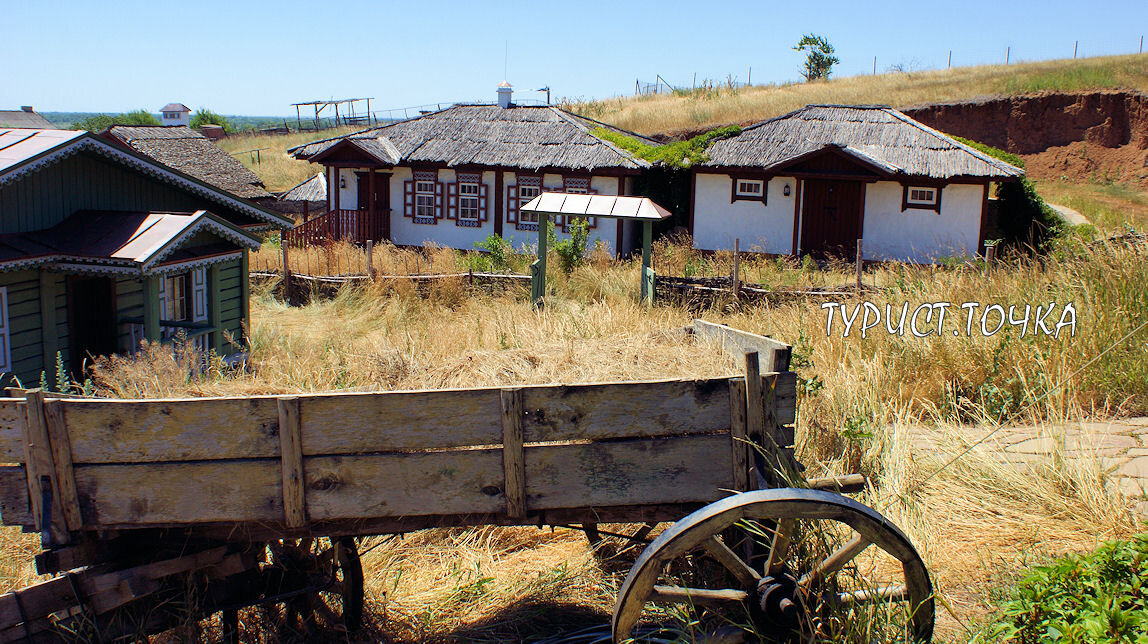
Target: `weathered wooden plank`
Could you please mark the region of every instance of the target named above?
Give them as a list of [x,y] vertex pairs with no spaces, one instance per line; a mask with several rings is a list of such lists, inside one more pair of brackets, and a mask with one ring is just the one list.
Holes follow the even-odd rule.
[[55,475],[56,491],[68,532],[81,530],[82,522],[74,476],[69,437],[58,401],[45,401],[44,406],[44,413]]
[[761,360],[760,370],[766,372],[776,371],[781,372],[789,370],[792,349],[790,345],[767,337],[723,325],[695,319],[692,325],[693,334],[697,337],[714,341],[720,344],[724,350],[745,352],[757,351]]
[[522,394],[520,389],[509,389],[501,391],[503,435],[502,447],[504,472],[504,490],[506,513],[509,517],[520,518],[526,515],[526,501],[523,446],[522,412]]
[[796,423],[796,392],[797,374],[790,372],[763,374],[763,391],[773,390],[773,396],[772,405],[776,422],[785,425]]
[[714,500],[727,496],[734,486],[728,435],[693,435],[680,437],[571,445],[548,445],[525,448],[525,469],[528,503],[532,510],[594,506],[683,503]]
[[765,416],[766,412],[762,406],[763,398],[762,393],[764,389],[760,372],[758,355],[756,351],[747,351],[744,357],[746,373],[746,399],[747,403],[746,418],[746,430],[750,440],[760,444],[763,439],[763,435],[765,431]]
[[278,407],[274,397],[253,397],[139,401],[117,400],[68,400],[61,403],[71,440],[73,461],[78,464],[205,460],[223,458],[278,458],[280,454]]
[[284,519],[288,527],[296,528],[304,526],[306,521],[304,477],[300,431],[300,416],[299,401],[297,397],[283,397],[278,400],[279,426],[279,434],[281,446],[282,488],[284,510]]
[[33,523],[27,485],[27,478],[24,466],[20,465],[0,466],[0,523],[7,525],[31,526]]
[[304,452],[305,456],[428,449],[500,444],[502,439],[502,417],[500,393],[498,389],[474,389],[407,392],[332,394],[300,397]]
[[732,478],[736,491],[748,491],[749,460],[748,453],[750,446],[747,436],[746,423],[746,406],[741,402],[746,400],[744,379],[729,379],[730,399],[730,437],[732,472]]
[[566,386],[523,387],[524,422],[523,426],[525,441],[532,442],[575,440],[594,440],[637,437],[669,436],[727,431],[729,427],[729,388],[725,378],[702,380],[681,380]]
[[0,398],[0,462],[11,463],[23,463],[25,456],[24,440],[26,419],[22,406],[22,400],[15,398]]
[[[49,534],[51,543],[63,544],[68,542],[68,532],[63,513],[60,508],[59,487],[53,462],[50,442],[44,416],[44,398],[41,390],[31,390],[26,393],[24,407],[26,420],[25,424],[26,474],[33,518],[37,530]],[[44,504],[45,491],[49,492],[51,497],[50,512],[50,525],[43,525],[43,519],[46,515]]]

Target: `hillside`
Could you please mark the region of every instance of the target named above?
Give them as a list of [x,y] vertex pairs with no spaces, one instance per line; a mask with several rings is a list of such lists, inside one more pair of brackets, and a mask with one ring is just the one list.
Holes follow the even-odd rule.
[[810,104],[827,103],[850,104],[886,104],[899,107],[921,104],[960,101],[999,95],[1009,95],[1048,91],[1075,92],[1085,90],[1125,88],[1148,91],[1148,55],[1126,55],[1040,62],[953,68],[948,70],[858,76],[808,83],[757,86],[735,90],[716,88],[648,96],[624,97],[563,104],[563,108],[642,134],[678,135],[728,124],[748,125]]

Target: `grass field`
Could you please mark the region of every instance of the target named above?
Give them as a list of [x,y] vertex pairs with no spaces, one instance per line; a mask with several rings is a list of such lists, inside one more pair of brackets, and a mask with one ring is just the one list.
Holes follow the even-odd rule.
[[[295,160],[287,155],[286,149],[316,140],[340,136],[362,129],[343,127],[323,131],[319,133],[309,132],[281,135],[244,134],[230,136],[218,142],[221,148],[238,159],[261,178],[269,191],[277,192],[286,190],[302,182],[322,170],[321,166]],[[255,155],[246,151],[254,150],[264,148],[260,152],[258,164]]]
[[[1054,338],[1008,330],[992,335],[914,337],[872,331],[865,339],[826,332],[825,312],[817,301],[745,308],[725,302],[701,312],[667,304],[647,309],[635,302],[638,267],[601,258],[567,275],[554,274],[549,306],[536,312],[521,294],[469,297],[459,282],[441,284],[423,298],[407,289],[385,295],[371,288],[345,290],[333,299],[292,308],[273,298],[267,287],[254,291],[251,371],[215,369],[195,378],[165,350],[103,363],[95,376],[103,392],[121,396],[215,395],[342,390],[431,388],[720,375],[739,372],[739,359],[692,340],[681,329],[696,315],[776,337],[795,345],[794,364],[803,380],[797,435],[808,476],[861,471],[873,482],[861,500],[881,510],[908,533],[924,554],[940,595],[941,642],[973,640],[1000,589],[1019,568],[1062,552],[1083,550],[1142,529],[1099,458],[1055,455],[1018,469],[994,459],[991,442],[956,458],[968,445],[961,423],[1060,421],[1148,412],[1148,377],[1143,330],[1092,365],[1088,362],[1148,317],[1148,250],[1140,246],[1067,244],[1042,262],[1016,257],[986,277],[977,266],[930,267],[884,266],[867,273],[865,282],[879,287],[867,298],[879,306],[941,301],[1013,304],[1073,302],[1078,314],[1075,336]],[[605,620],[626,565],[596,558],[581,536],[572,532],[485,528],[426,531],[398,539],[368,541],[375,548],[367,557],[369,630],[363,641],[506,641]],[[746,274],[770,284],[817,285],[849,283],[847,266],[817,272],[771,260],[746,263]],[[3,531],[5,586],[30,578],[26,563],[32,539]],[[660,244],[654,265],[668,272],[687,262],[712,264],[703,271],[721,273],[728,258],[698,256],[686,247]],[[426,261],[438,270],[456,266],[456,252],[432,248]],[[922,450],[913,438],[928,434],[938,447]],[[260,628],[257,612],[244,616],[249,629]]]

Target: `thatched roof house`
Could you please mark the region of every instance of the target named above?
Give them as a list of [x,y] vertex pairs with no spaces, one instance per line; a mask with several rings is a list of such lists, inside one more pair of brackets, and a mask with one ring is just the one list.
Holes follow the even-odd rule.
[[245,199],[256,200],[270,200],[275,197],[266,190],[262,180],[238,160],[228,154],[200,133],[186,126],[140,126],[114,125],[101,134],[104,138],[124,145],[157,161]]
[[863,258],[929,261],[942,256],[976,254],[983,244],[990,182],[1013,181],[1023,176],[1022,170],[965,145],[886,106],[812,105],[744,129],[738,134],[714,142],[708,150],[708,160],[694,168],[691,226],[696,248],[731,249],[738,238],[742,246],[776,254],[855,255],[857,240],[862,240]]
[[[326,166],[330,215],[316,219],[312,227],[361,240],[388,240],[401,245],[421,245],[430,241],[444,247],[470,248],[490,234],[509,236],[509,232],[538,230],[534,213],[519,214],[518,206],[543,191],[614,195],[629,194],[633,177],[651,164],[592,133],[598,128],[621,132],[615,128],[552,106],[517,105],[511,101],[511,87],[500,85],[498,104],[458,105],[417,118],[292,148],[288,154]],[[616,249],[628,249],[634,240],[627,224],[600,231],[592,218],[590,233]],[[658,143],[632,133],[623,132],[650,144]],[[563,233],[569,222],[558,221]]]

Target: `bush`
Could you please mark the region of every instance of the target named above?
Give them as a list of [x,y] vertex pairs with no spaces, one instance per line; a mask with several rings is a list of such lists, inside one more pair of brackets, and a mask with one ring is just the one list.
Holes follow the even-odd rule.
[[101,132],[114,125],[133,125],[156,126],[162,124],[155,116],[143,109],[117,115],[98,114],[71,124],[71,129],[80,129],[92,132]]
[[1148,599],[1145,594],[1148,589],[1148,535],[1138,535],[1131,540],[1108,542],[1090,554],[1065,556],[1050,565],[1037,567],[1017,585],[1013,597],[1003,604],[1001,616],[990,629],[989,640],[1025,644],[1039,642],[1091,643],[1148,642]]
[[232,133],[236,130],[227,118],[212,111],[206,108],[201,108],[192,114],[189,124],[191,128],[197,129],[201,129],[203,125],[211,124],[221,126],[226,133]]
[[558,241],[553,222],[548,222],[548,241],[559,258],[560,265],[566,274],[570,274],[574,269],[585,262],[589,229],[587,220],[583,218],[577,218],[569,226],[570,238]]
[[485,239],[474,244],[476,248],[487,252],[486,258],[488,261],[491,269],[496,272],[508,272],[511,268],[511,262],[512,248],[511,243],[499,235],[493,234],[489,234]]

